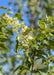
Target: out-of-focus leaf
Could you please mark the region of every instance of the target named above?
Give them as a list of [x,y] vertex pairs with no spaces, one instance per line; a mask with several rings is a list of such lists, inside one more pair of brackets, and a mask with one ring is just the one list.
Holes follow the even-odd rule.
[[27,66],[25,65],[21,65],[17,67],[14,71],[14,72],[18,70],[18,69],[23,70],[23,69],[27,69]]
[[30,71],[25,69],[25,70],[22,71],[21,74],[30,73]]
[[7,9],[7,7],[1,6],[0,9],[4,9],[2,10]]
[[23,21],[23,20],[21,16],[21,13],[17,13],[13,16],[16,17],[18,17],[16,18],[22,21]]

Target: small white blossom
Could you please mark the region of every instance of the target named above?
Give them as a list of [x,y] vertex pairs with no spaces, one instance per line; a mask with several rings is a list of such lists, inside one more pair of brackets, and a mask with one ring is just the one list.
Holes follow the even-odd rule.
[[25,32],[26,31],[28,27],[26,26],[25,25],[22,29],[22,32]]
[[28,39],[32,40],[30,39],[32,39],[34,38],[30,35],[29,34]]

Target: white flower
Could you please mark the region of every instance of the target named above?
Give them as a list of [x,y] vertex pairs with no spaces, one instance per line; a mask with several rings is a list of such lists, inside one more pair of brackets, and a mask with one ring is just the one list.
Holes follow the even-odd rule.
[[34,38],[30,35],[29,34],[28,39],[32,40],[30,39],[32,39]]
[[5,14],[5,18],[9,18],[9,15]]
[[26,31],[28,27],[26,26],[25,25],[22,29],[22,32],[25,32]]

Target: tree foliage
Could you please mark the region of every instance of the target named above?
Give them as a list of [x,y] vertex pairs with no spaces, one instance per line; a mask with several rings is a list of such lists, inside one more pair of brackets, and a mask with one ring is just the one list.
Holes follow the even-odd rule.
[[49,16],[50,17],[47,17],[39,21],[38,28],[34,30],[33,28],[27,28],[27,26],[23,25],[22,24],[21,30],[22,28],[22,32],[19,31],[18,36],[17,40],[18,38],[18,42],[17,51],[22,50],[24,51],[24,57],[23,62],[24,60],[24,65],[28,67],[24,68],[24,66],[22,67],[23,66],[16,67],[18,68],[14,70],[14,72],[18,69],[19,69],[18,73],[26,74],[28,69],[29,72],[30,70],[31,75],[33,75],[33,73],[36,74],[37,73],[42,74],[42,72],[47,73],[44,75],[48,75],[46,74],[50,75],[51,71],[53,73],[54,68],[53,70],[53,68],[49,70],[49,68],[50,68],[52,67],[48,65],[51,63],[54,63],[54,59],[53,61],[54,56],[51,55],[51,50],[53,50],[54,52],[54,45],[53,47],[54,43],[54,40],[53,42],[54,38],[54,25],[53,27],[54,23],[54,18]]
[[[14,16],[14,18],[10,17],[7,12],[7,14],[2,14],[0,17],[0,55],[1,53],[0,58],[0,60],[2,60],[0,64],[0,71],[2,75],[5,74],[5,75],[9,75],[11,74],[11,71],[13,75],[17,74],[18,75],[52,75],[50,74],[54,75],[54,56],[52,55],[52,51],[54,51],[54,17],[52,17],[53,9],[53,0],[52,1],[48,0],[37,0],[39,1],[35,0],[27,0],[29,1],[23,0],[16,0],[16,2],[14,2],[15,7],[17,6],[19,7],[19,11],[17,8],[16,10],[18,10],[18,11]],[[30,27],[26,26],[24,22],[20,23],[19,23],[18,19],[19,20],[23,21],[22,15],[24,15],[20,12],[23,12],[24,5],[27,5],[29,11],[23,13],[26,13],[28,16],[30,13],[30,17],[28,17],[28,19],[30,23]],[[15,50],[15,55],[12,56],[10,52],[10,49],[12,45],[11,45],[12,43],[11,38],[13,35],[13,33],[17,33],[17,36],[15,40],[16,41]],[[9,73],[4,71],[3,68],[2,68],[5,63],[7,63],[10,62],[12,63],[12,67],[10,69]],[[8,12],[10,10],[5,7],[1,6],[0,9],[7,9]],[[42,15],[41,20],[40,19],[39,15]],[[9,52],[10,56],[9,57],[7,56]],[[42,8],[42,11],[40,11],[40,8]],[[38,19],[39,17],[39,21],[37,21]],[[23,50],[23,54],[21,53]],[[17,53],[19,52],[22,54]],[[8,3],[11,4],[11,2]],[[45,15],[47,14],[48,16]],[[52,10],[49,10],[50,9]],[[19,66],[16,66],[17,65]]]

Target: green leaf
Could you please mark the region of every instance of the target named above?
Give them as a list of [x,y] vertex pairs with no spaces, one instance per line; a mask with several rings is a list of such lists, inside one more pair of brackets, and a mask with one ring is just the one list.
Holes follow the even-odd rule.
[[17,53],[16,58],[21,58],[21,56],[22,55],[18,54]]
[[45,23],[40,20],[39,23],[40,28],[43,28],[44,30],[45,26]]
[[49,44],[52,50],[54,50],[54,41],[53,40],[49,40]]
[[30,73],[30,71],[28,70],[23,70],[21,73],[21,74]]
[[27,66],[25,65],[19,65],[14,71],[14,72],[18,70],[18,69],[23,70],[23,69],[27,69]]
[[17,50],[19,45],[18,43],[19,43],[17,36],[15,40],[16,42],[16,46],[15,51],[17,54]]
[[2,10],[7,9],[7,7],[1,6],[0,9],[4,9]]
[[13,16],[16,17],[18,17],[16,18],[22,21],[23,21],[23,20],[21,16],[21,13],[17,13]]
[[26,28],[28,29],[24,32],[22,33],[25,35],[29,33],[31,30],[32,32],[32,28]]

